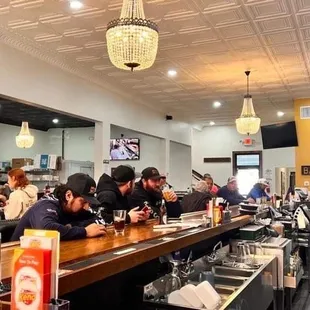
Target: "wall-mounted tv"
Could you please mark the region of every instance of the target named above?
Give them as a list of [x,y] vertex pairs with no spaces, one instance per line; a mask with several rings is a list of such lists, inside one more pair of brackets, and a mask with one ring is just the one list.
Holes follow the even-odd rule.
[[293,147],[298,146],[298,140],[297,136],[296,125],[294,121],[290,122],[271,125],[261,127],[261,131],[263,144],[263,149],[268,149],[288,147]]
[[140,158],[140,139],[136,138],[122,138],[118,139],[111,139],[110,142],[110,159],[111,161],[118,160],[139,160]]

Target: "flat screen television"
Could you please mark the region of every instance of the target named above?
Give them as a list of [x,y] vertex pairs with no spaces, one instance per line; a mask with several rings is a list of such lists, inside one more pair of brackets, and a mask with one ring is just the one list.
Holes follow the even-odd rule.
[[261,131],[263,144],[263,149],[268,149],[290,147],[298,146],[298,141],[296,129],[296,125],[294,121],[290,122],[271,125],[261,127]]
[[120,160],[139,160],[140,158],[140,139],[136,138],[122,138],[118,139],[111,139],[110,142],[110,159],[111,161]]

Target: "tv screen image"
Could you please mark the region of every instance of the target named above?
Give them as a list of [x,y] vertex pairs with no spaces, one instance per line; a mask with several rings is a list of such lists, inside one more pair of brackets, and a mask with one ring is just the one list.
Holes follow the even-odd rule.
[[120,139],[111,139],[110,142],[110,159],[111,161],[116,160],[139,160],[140,158],[140,140],[136,138],[132,138],[124,139],[126,138],[122,138]]
[[263,144],[263,148],[266,149],[280,148],[287,147],[291,147],[298,146],[298,140],[297,136],[296,125],[294,121],[290,122],[271,125],[261,127],[261,131]]

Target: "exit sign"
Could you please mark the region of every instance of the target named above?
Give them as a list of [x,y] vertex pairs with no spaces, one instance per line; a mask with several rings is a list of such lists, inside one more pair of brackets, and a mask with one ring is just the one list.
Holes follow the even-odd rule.
[[301,166],[301,174],[304,175],[310,175],[310,166]]

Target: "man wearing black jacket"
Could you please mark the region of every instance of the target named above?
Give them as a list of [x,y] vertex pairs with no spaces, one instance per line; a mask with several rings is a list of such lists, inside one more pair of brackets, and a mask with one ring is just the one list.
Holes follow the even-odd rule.
[[[131,208],[140,207],[141,210],[147,204],[151,209],[151,216],[154,218],[158,218],[160,213],[160,207],[162,203],[163,198],[163,194],[160,188],[160,182],[161,176],[159,172],[156,168],[152,167],[148,167],[142,171],[142,176],[140,181],[136,184],[132,194],[129,198],[129,203]],[[169,198],[165,199],[168,217],[178,217],[182,214],[182,209],[177,196],[172,190],[169,194]]]
[[46,196],[40,200],[28,210],[20,220],[14,232],[11,241],[17,241],[24,233],[24,229],[33,229],[56,230],[60,233],[60,240],[71,240],[101,236],[107,234],[104,225],[100,224],[99,219],[94,215],[87,211],[91,205],[94,205],[99,203],[94,196],[96,185],[95,181],[88,175],[81,173],[77,173],[70,176],[66,185],[61,185],[54,190],[54,195]]
[[134,170],[130,165],[121,165],[114,169],[111,178],[108,174],[103,174],[100,178],[98,182],[97,191],[97,198],[100,203],[100,207],[104,210],[100,213],[106,223],[113,223],[113,210],[127,210],[126,223],[136,223],[139,221],[143,221],[148,219],[150,213],[149,211],[145,212],[138,207],[134,208],[131,211],[128,201],[127,197],[132,193],[134,186],[135,179],[141,175],[136,174]]

